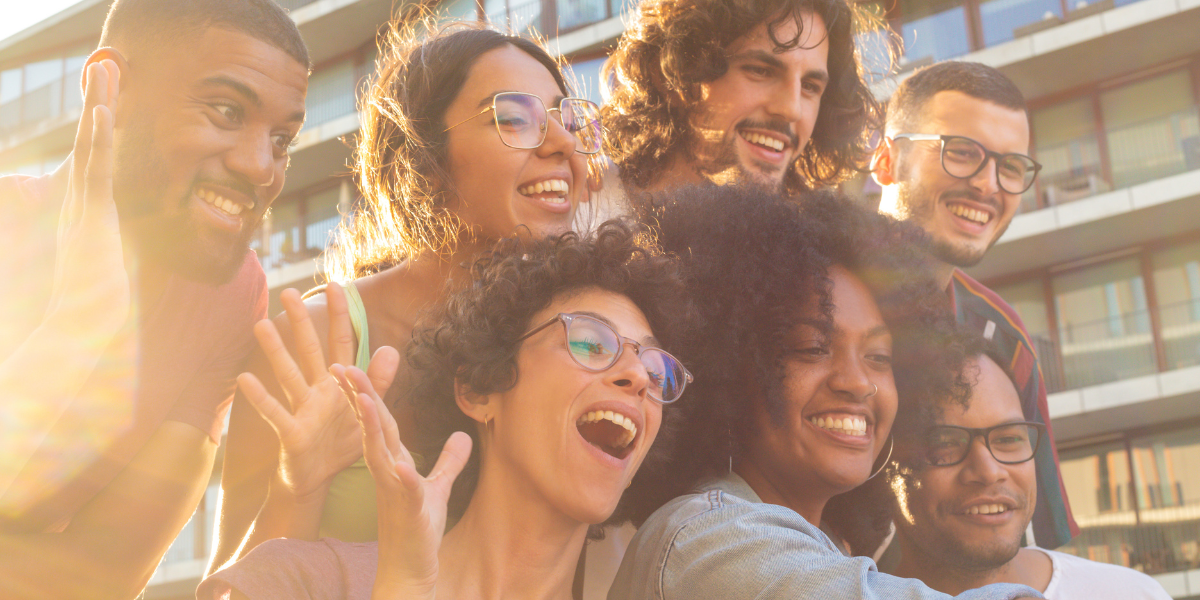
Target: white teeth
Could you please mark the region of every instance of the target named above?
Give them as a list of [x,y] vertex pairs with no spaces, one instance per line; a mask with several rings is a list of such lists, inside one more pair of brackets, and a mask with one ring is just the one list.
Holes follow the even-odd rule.
[[864,418],[857,416],[833,417],[828,418],[820,416],[810,418],[810,422],[820,428],[849,435],[862,436],[866,435],[866,422]]
[[201,199],[228,214],[238,216],[245,208],[240,204],[231,201],[218,195],[211,190],[203,189],[197,189],[196,193]]
[[991,219],[990,215],[986,212],[974,209],[962,205],[954,204],[950,204],[949,209],[952,213],[965,219],[973,221],[977,223],[984,224],[988,223]]
[[637,433],[637,428],[632,419],[622,414],[611,411],[590,411],[579,418],[576,426],[601,420],[607,420],[625,429],[626,433],[619,441],[618,445],[623,448],[633,441]]
[[985,504],[971,507],[967,509],[966,514],[971,515],[977,515],[981,514],[986,515],[1002,513],[1008,508],[1001,504]]
[[565,198],[566,194],[569,190],[569,185],[567,181],[560,179],[551,179],[518,188],[518,194],[527,195],[538,194],[548,192],[558,192],[557,198],[550,198],[546,200],[552,203],[556,203],[565,202]]
[[783,142],[775,138],[754,132],[740,132],[740,135],[749,142],[777,151],[782,151],[785,145]]

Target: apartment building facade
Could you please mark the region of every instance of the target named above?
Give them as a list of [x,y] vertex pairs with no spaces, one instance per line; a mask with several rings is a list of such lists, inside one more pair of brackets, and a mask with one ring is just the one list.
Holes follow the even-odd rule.
[[[1200,598],[1200,35],[1200,0],[892,0],[866,5],[885,18],[905,44],[899,75],[876,86],[882,96],[915,67],[946,59],[978,61],[996,67],[1014,79],[1029,99],[1033,154],[1045,167],[1036,186],[1026,193],[1012,226],[985,260],[970,272],[1016,306],[1038,346],[1068,493],[1083,533],[1063,551],[1142,570],[1155,576],[1175,598]],[[327,237],[357,197],[346,167],[352,153],[343,140],[357,131],[356,91],[373,68],[376,32],[392,8],[391,0],[283,0],[310,45],[315,66],[308,94],[308,120],[295,148],[287,185],[254,242],[275,296],[286,287],[311,287]],[[54,168],[68,153],[81,103],[77,84],[83,59],[95,45],[108,0],[86,0],[0,43],[0,172],[40,174]],[[439,6],[449,17],[493,22],[542,33],[553,50],[569,58],[586,95],[600,101],[599,68],[624,29],[625,5],[617,0],[451,0]],[[189,598],[209,552],[218,473],[212,488],[154,576],[146,598]]]

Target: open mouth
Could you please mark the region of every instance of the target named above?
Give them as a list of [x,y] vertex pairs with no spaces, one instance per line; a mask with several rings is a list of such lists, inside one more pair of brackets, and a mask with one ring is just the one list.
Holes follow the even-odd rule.
[[550,179],[519,187],[517,190],[521,195],[538,199],[551,204],[564,204],[568,202],[567,197],[571,185],[564,179]]
[[577,429],[585,441],[617,459],[623,459],[628,456],[632,448],[632,442],[637,436],[637,427],[628,417],[612,411],[591,411],[581,416],[576,423]]
[[953,214],[968,221],[982,225],[988,224],[993,217],[985,211],[975,209],[959,204],[952,203],[948,205],[948,210]]
[[823,429],[839,434],[860,437],[865,437],[867,428],[866,419],[860,416],[845,414],[825,414],[814,416],[809,418],[810,422],[817,427]]
[[739,130],[738,133],[741,138],[751,144],[772,152],[782,152],[787,145],[785,142],[774,137],[751,131],[743,131]]
[[220,211],[231,216],[238,216],[246,207],[241,204],[228,199],[210,189],[197,186],[194,190],[195,195],[208,204],[216,208]]

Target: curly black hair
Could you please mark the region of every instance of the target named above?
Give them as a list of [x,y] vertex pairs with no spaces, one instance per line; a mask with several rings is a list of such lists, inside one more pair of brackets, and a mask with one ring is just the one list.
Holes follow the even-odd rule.
[[[724,473],[743,451],[755,428],[748,402],[763,402],[769,417],[781,423],[787,414],[782,384],[788,334],[803,316],[804,309],[816,299],[826,328],[832,327],[830,268],[838,264],[856,275],[869,287],[893,336],[893,365],[902,413],[926,396],[963,398],[970,391],[961,378],[962,348],[954,342],[955,323],[948,298],[933,276],[933,264],[923,248],[925,235],[917,228],[868,211],[846,197],[830,191],[811,191],[794,198],[766,193],[758,188],[706,186],[680,189],[652,200],[653,206],[643,212],[663,249],[681,256],[687,283],[704,324],[682,340],[678,354],[698,375],[684,407],[684,424],[667,477],[630,509],[637,524],[668,499],[688,491],[702,477]],[[754,387],[758,393],[749,398],[746,390]],[[748,377],[758,385],[747,386]]]
[[[802,16],[807,13],[821,16],[827,30],[829,83],[825,91],[810,142],[785,174],[784,188],[791,193],[836,184],[862,170],[870,153],[869,134],[881,126],[883,111],[864,80],[863,62],[854,41],[857,34],[873,33],[888,37],[887,28],[879,17],[847,0],[642,0],[635,17],[604,70],[615,79],[615,89],[601,112],[606,129],[605,151],[620,168],[620,177],[627,186],[644,189],[652,185],[668,161],[681,153],[688,157],[695,133],[689,121],[701,101],[700,84],[717,80],[728,71],[727,48],[765,22],[776,53],[794,49],[806,40]],[[790,21],[799,26],[793,38],[780,37],[776,31]],[[888,44],[887,67],[890,71],[892,49]]]
[[[407,359],[413,368],[412,397],[423,430],[417,445],[431,467],[447,438],[455,431],[465,431],[474,439],[472,456],[452,488],[448,522],[454,523],[467,507],[478,480],[480,459],[476,423],[459,410],[455,398],[456,380],[480,395],[504,391],[515,385],[518,377],[516,354],[519,339],[530,328],[533,316],[564,295],[591,287],[626,295],[644,314],[649,325],[665,349],[671,348],[682,332],[694,326],[694,314],[683,283],[678,260],[638,244],[648,238],[627,221],[613,220],[601,224],[594,233],[583,235],[571,232],[541,240],[510,238],[500,241],[490,254],[476,261],[471,269],[472,284],[451,296],[445,305],[424,317],[407,349]],[[663,424],[633,483],[658,477],[666,461],[679,412],[672,406],[663,411]],[[620,509],[611,521],[620,521]]]

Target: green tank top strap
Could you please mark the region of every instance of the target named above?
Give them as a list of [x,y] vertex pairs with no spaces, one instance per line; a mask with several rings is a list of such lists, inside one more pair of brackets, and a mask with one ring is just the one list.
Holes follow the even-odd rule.
[[370,352],[369,333],[367,325],[367,314],[363,302],[354,282],[347,282],[344,287],[351,323],[358,342],[358,346],[355,357],[355,366],[366,372],[371,358]]

